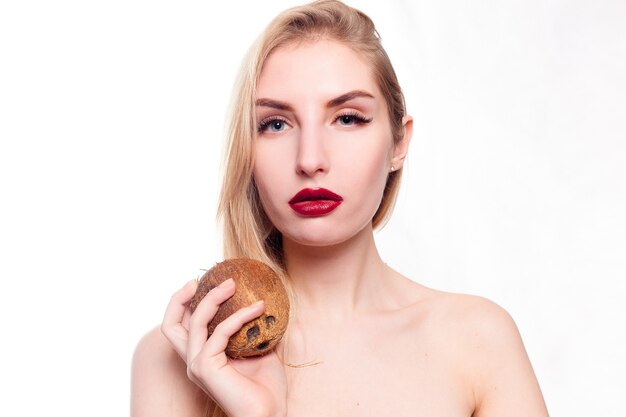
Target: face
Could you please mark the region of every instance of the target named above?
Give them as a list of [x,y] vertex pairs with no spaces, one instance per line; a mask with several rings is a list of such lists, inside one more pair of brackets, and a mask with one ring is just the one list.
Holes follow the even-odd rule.
[[381,201],[386,181],[391,168],[399,169],[408,139],[399,146],[394,146],[386,103],[373,77],[371,68],[351,49],[337,42],[322,40],[283,47],[273,52],[266,62],[257,85],[256,102],[257,134],[255,140],[255,153],[254,177],[263,207],[274,226],[287,238],[301,245],[324,246],[344,242],[371,226],[371,221]]

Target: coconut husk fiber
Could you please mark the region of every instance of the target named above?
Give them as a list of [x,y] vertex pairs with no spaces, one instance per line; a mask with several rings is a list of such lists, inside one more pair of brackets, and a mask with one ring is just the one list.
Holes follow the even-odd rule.
[[262,262],[245,258],[233,258],[219,263],[209,270],[200,278],[196,292],[190,303],[192,314],[200,302],[208,292],[231,277],[236,282],[236,291],[232,297],[221,304],[215,316],[207,326],[210,337],[218,324],[241,308],[246,307],[262,299],[265,304],[265,313],[258,318],[247,323],[236,333],[229,340],[225,353],[232,358],[242,358],[262,355],[271,351],[281,339],[287,327],[289,316],[289,301],[286,290],[277,274],[269,266]]

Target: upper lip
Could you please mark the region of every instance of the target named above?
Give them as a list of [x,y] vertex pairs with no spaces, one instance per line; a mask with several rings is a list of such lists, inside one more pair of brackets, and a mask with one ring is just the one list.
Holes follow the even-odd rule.
[[306,188],[301,190],[290,199],[289,204],[293,204],[304,201],[328,200],[337,201],[343,201],[343,198],[339,195],[329,190],[322,188]]

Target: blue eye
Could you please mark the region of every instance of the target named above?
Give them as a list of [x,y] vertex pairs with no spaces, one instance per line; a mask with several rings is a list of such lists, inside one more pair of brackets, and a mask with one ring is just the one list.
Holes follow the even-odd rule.
[[280,132],[286,129],[287,125],[286,121],[279,119],[275,118],[271,118],[262,121],[258,127],[258,132],[265,132],[267,131],[275,133]]
[[355,114],[349,113],[351,114],[343,114],[338,116],[335,120],[337,122],[342,126],[349,126],[365,124],[371,122],[371,118],[367,119],[359,114]]
[[353,116],[343,115],[345,116],[342,116],[338,119],[342,125],[349,125],[351,124],[355,121],[355,117]]
[[278,131],[282,130],[284,126],[284,122],[277,120],[275,121],[274,121],[269,125],[269,129],[273,131]]

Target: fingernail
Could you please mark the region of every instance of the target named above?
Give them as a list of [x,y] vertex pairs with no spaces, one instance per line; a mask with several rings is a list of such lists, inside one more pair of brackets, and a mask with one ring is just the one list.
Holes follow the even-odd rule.
[[255,308],[265,303],[264,302],[263,300],[262,300],[260,300],[250,305],[249,308]]
[[231,278],[223,282],[219,285],[220,288],[225,289],[229,288],[234,285],[234,280]]

